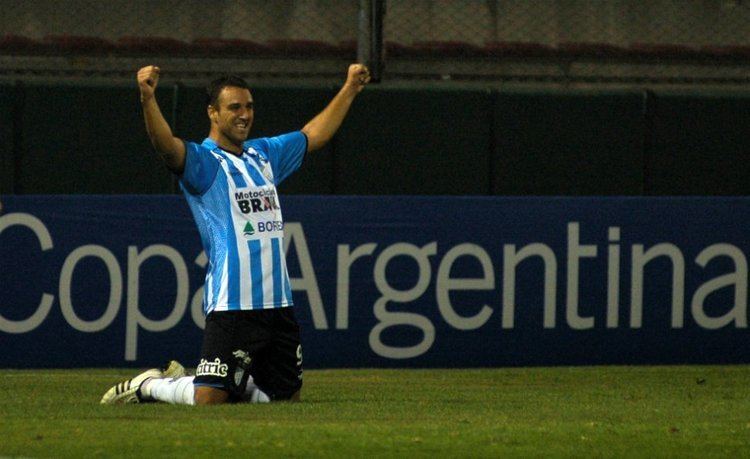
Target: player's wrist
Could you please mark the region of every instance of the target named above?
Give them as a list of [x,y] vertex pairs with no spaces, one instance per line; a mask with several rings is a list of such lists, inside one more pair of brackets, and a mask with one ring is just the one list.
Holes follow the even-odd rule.
[[361,91],[362,86],[354,82],[351,82],[347,81],[343,86],[341,90],[341,92],[348,95],[355,96]]

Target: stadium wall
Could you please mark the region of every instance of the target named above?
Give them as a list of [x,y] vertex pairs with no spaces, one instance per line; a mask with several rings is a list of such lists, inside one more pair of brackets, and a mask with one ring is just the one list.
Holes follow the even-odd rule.
[[[750,95],[743,93],[657,93],[638,91],[558,91],[416,90],[372,86],[359,97],[338,136],[321,152],[310,154],[303,167],[281,190],[284,194],[404,195],[747,195],[750,166],[747,158],[746,126],[750,125]],[[136,91],[131,88],[90,87],[0,86],[0,130],[1,192],[20,194],[161,194],[175,191],[174,181],[154,157],[144,129]],[[299,128],[331,100],[335,89],[260,87],[253,90],[257,106],[254,136],[272,135]],[[182,138],[201,140],[208,132],[202,89],[166,86],[158,94],[164,112]]]
[[[413,197],[390,196],[284,196],[286,251],[298,317],[302,327],[305,364],[308,368],[351,367],[468,367],[538,365],[750,363],[750,342],[747,338],[749,197]],[[171,357],[194,365],[200,349],[204,268],[207,262],[187,206],[181,196],[44,196],[0,196],[4,206],[0,219],[0,367],[48,367],[153,366]]]

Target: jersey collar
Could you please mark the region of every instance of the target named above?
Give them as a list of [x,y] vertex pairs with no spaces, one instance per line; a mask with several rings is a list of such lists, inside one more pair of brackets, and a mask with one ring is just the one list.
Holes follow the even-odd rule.
[[[218,149],[229,154],[237,156],[236,153],[226,150],[222,148],[211,138],[208,137],[203,140],[202,145],[203,146],[211,150],[215,150]],[[240,155],[247,153],[247,150],[243,143],[243,149]]]

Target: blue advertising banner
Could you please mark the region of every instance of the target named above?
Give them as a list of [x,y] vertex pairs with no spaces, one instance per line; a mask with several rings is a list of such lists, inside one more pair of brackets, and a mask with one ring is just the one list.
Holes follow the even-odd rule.
[[[285,217],[286,249],[298,319],[301,323],[305,365],[309,367],[466,367],[540,365],[720,363],[750,363],[747,321],[750,198],[398,197],[282,196]],[[203,278],[207,261],[187,205],[181,196],[3,196],[0,217],[0,367],[46,367],[151,366],[173,357],[189,365],[196,363],[201,343]]]

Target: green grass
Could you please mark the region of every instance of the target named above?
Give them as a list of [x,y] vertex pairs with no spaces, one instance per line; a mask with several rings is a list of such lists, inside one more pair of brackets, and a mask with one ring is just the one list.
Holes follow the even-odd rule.
[[608,456],[734,457],[750,455],[750,366],[697,367],[595,367],[459,370],[331,370],[306,372],[302,403],[193,407],[158,404],[102,406],[97,401],[109,386],[135,373],[131,370],[4,370],[0,372],[0,456],[49,457],[110,456],[131,457],[256,457],[469,456],[473,457]]

